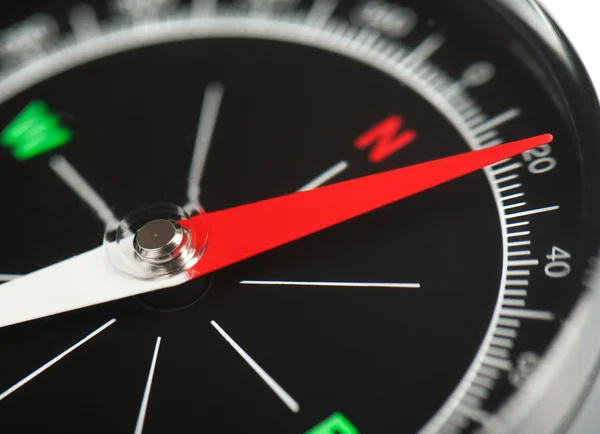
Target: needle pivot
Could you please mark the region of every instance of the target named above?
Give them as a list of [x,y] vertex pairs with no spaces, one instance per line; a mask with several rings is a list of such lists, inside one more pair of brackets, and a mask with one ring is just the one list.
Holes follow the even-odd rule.
[[147,263],[158,265],[167,263],[177,258],[181,252],[180,246],[184,240],[184,232],[182,227],[176,221],[164,219],[155,219],[145,224],[137,233],[134,240],[134,248],[138,258]]

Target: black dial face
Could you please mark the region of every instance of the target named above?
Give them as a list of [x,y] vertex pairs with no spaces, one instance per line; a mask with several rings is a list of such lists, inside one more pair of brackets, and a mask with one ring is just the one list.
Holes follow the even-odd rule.
[[[12,17],[0,42],[6,73],[0,85],[2,242],[7,249],[0,255],[2,303],[26,318],[30,300],[13,296],[33,272],[97,249],[106,229],[137,208],[162,201],[210,213],[545,133],[553,134],[554,142],[196,279],[134,297],[95,295],[97,303],[65,313],[63,286],[50,278],[31,290],[56,305],[55,311],[10,322],[0,329],[0,426],[3,432],[36,432],[55,428],[65,432],[215,432],[338,433],[459,432],[476,428],[528,377],[577,298],[588,250],[583,222],[587,217],[582,162],[596,159],[577,136],[567,102],[577,83],[557,87],[556,62],[542,61],[535,41],[502,6],[489,2],[467,10],[461,2],[416,2],[255,1],[217,2],[120,1],[79,6],[65,0],[52,7],[30,3],[37,15]],[[109,265],[103,275],[84,268],[70,270],[90,280],[80,291],[120,292],[106,275],[120,272]],[[148,227],[143,242],[153,244],[165,220]],[[317,212],[329,214],[334,204]]]

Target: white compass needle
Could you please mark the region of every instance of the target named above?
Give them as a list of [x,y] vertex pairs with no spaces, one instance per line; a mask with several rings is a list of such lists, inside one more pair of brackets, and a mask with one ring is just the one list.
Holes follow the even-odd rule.
[[103,247],[99,247],[87,252],[0,285],[0,328],[77,309],[181,284],[186,281],[186,277],[182,275],[156,280],[146,280],[138,279],[116,272],[108,261]]

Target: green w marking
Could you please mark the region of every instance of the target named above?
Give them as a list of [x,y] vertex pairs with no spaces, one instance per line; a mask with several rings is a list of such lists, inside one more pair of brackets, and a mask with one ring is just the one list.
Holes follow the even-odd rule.
[[73,135],[72,131],[60,124],[60,119],[49,111],[48,107],[43,101],[34,101],[29,104],[23,110],[2,132],[0,136],[0,141],[3,147],[11,149],[14,158],[21,161],[27,160],[62,146],[70,142]]
[[336,412],[328,418],[304,434],[359,434],[359,432],[340,412]]

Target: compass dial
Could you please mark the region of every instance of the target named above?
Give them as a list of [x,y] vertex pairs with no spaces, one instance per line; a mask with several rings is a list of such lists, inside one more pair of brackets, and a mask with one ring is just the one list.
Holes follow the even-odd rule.
[[[585,201],[594,185],[583,168],[596,169],[596,151],[592,146],[597,117],[581,67],[567,62],[501,2],[422,1],[125,1],[78,3],[66,0],[52,4],[29,0],[16,15],[11,4],[0,5],[2,75],[0,79],[0,183],[2,241],[0,285],[0,431],[5,432],[106,432],[167,433],[209,432],[338,433],[459,432],[476,430],[527,379],[579,296],[586,262],[597,245],[596,232],[586,226],[596,210]],[[541,141],[459,173],[478,150],[508,149],[498,145],[544,134]],[[442,169],[416,165],[459,154],[467,157]],[[426,186],[421,177],[447,177]],[[406,178],[383,178],[390,172]]]

